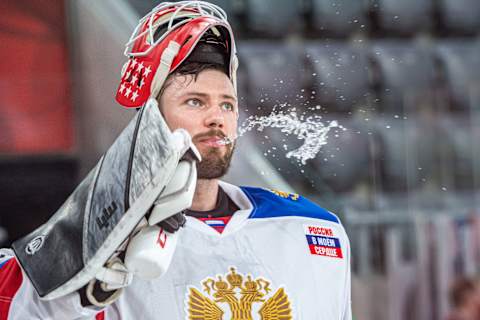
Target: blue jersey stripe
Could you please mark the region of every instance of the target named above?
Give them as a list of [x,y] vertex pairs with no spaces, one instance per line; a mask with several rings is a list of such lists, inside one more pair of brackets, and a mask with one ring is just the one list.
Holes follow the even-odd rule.
[[240,187],[244,192],[252,203],[254,207],[248,219],[254,219],[280,217],[292,216],[313,218],[323,220],[339,223],[338,217],[305,198],[300,196],[292,197],[281,197],[270,191],[262,188],[244,187]]

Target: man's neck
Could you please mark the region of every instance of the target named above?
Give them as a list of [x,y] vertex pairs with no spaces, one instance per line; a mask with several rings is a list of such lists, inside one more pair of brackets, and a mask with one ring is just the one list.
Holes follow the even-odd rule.
[[194,211],[208,211],[214,209],[216,205],[218,194],[218,179],[198,179],[197,182],[195,192],[193,199],[192,205],[190,209]]

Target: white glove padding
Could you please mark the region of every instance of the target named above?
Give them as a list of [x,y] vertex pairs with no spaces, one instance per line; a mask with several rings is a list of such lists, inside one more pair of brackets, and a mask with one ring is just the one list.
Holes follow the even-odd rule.
[[149,225],[155,225],[169,217],[186,209],[191,207],[195,190],[197,178],[197,174],[195,161],[182,160],[178,165],[173,177],[165,189],[154,203],[154,206],[148,220]]
[[[191,207],[197,180],[196,162],[202,160],[199,152],[191,141],[191,137],[186,130],[180,128],[173,131],[174,145],[180,154],[184,154],[185,159],[179,162],[172,178],[155,202],[151,213],[148,218],[149,225],[155,225],[173,215],[179,213],[188,208]],[[185,154],[189,149],[191,154]]]
[[175,250],[179,233],[170,233],[157,226],[150,226],[143,229],[131,239],[126,251],[125,258],[125,264],[129,271],[133,272],[138,277],[148,280],[157,278],[166,273],[173,257]]
[[156,225],[162,221],[191,207],[193,199],[197,178],[196,165],[194,160],[182,160],[178,165],[173,177],[169,183],[156,201],[148,220],[149,227],[142,228],[130,241],[127,248],[124,261],[127,269],[141,278],[148,279],[153,279],[161,276],[168,270],[176,245],[178,236],[178,232],[169,233],[163,228]]
[[[156,225],[190,207],[192,203],[197,179],[196,162],[201,159],[198,151],[192,143],[190,135],[183,129],[178,129],[173,132],[175,148],[181,155],[188,150],[192,151],[188,158],[179,162],[172,178],[155,202],[147,221],[145,217],[134,231],[126,249],[125,244],[118,250],[125,252],[124,262],[114,257],[96,274],[96,279],[101,281],[103,290],[108,291],[114,290],[128,286],[132,280],[132,273],[142,278],[147,279],[157,278],[165,273],[169,266],[176,246],[178,234],[169,232]],[[90,301],[94,304],[98,305],[98,301]]]
[[90,281],[85,289],[85,294],[90,304],[100,307],[104,307],[110,304],[120,297],[122,290],[132,282],[133,275],[125,266],[118,257],[114,257],[105,265],[97,275],[96,278]]
[[192,154],[193,160],[201,161],[201,156],[199,152],[193,143],[190,134],[184,128],[179,128],[172,132],[172,140],[173,146],[180,155],[184,155],[188,151],[190,150]]
[[96,275],[96,279],[102,282],[102,288],[106,291],[110,291],[128,286],[132,282],[133,276],[132,272],[126,268],[126,267],[118,257],[115,257],[107,262],[106,266],[101,268],[101,269]]
[[167,271],[172,259],[175,249],[177,243],[178,233],[169,233],[157,226],[144,227],[130,240],[125,254],[124,263],[121,262],[119,258],[114,258],[98,273],[96,278],[89,283],[85,290],[86,296],[90,304],[101,307],[105,307],[115,301],[121,294],[123,288],[127,286],[132,282],[133,274],[143,279],[150,280],[161,276]]

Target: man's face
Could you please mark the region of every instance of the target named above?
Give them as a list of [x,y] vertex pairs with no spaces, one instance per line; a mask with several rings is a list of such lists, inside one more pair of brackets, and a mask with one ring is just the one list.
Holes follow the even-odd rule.
[[199,73],[196,80],[190,75],[180,75],[174,76],[173,81],[169,82],[159,100],[159,104],[164,118],[172,131],[178,128],[184,128],[189,132],[195,145],[201,154],[202,160],[198,165],[198,179],[213,179],[221,177],[227,172],[233,152],[234,144],[224,144],[224,138],[227,137],[233,140],[236,136],[238,107],[235,91],[229,78],[223,72],[211,69],[207,69]]

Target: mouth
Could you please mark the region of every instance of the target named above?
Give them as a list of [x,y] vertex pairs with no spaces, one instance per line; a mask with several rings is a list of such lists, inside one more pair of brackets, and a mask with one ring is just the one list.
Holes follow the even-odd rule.
[[217,148],[224,147],[226,144],[226,138],[218,136],[213,136],[215,137],[211,137],[199,140],[199,143],[207,146]]

